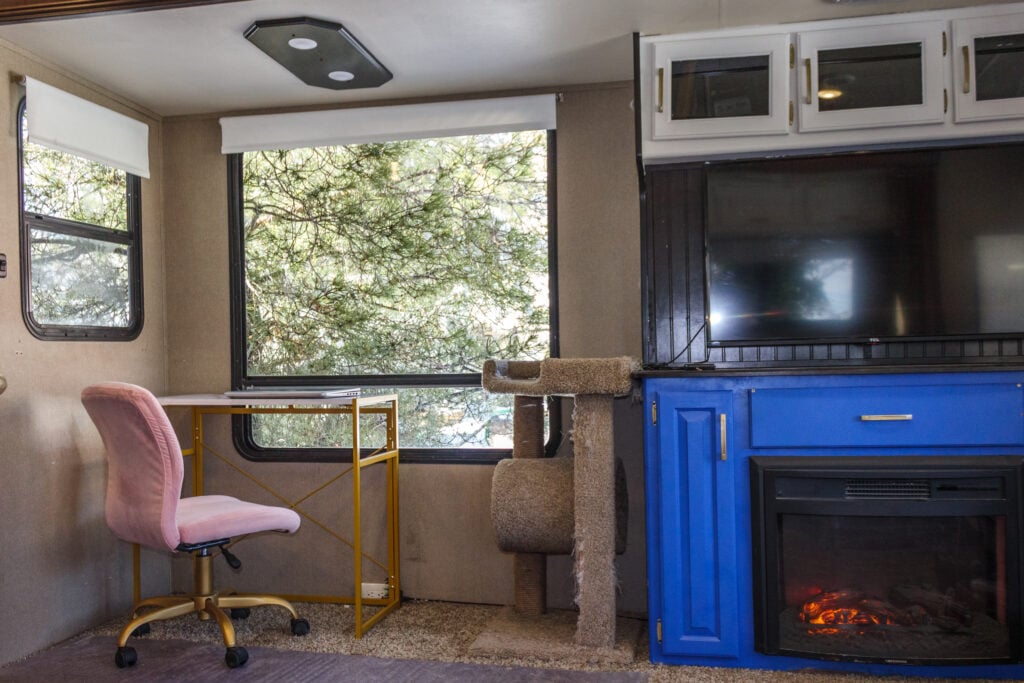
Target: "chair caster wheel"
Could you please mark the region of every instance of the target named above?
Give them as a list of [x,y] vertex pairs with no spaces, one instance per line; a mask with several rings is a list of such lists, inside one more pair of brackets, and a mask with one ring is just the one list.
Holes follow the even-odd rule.
[[241,647],[232,647],[226,649],[225,662],[229,668],[237,668],[242,666],[247,662],[249,655],[245,648]]
[[306,636],[310,631],[310,626],[307,620],[299,618],[301,619],[291,619],[291,630],[294,636]]
[[125,668],[133,666],[137,661],[137,654],[135,649],[131,647],[119,647],[116,652],[115,657],[115,663],[118,668]]
[[152,632],[151,626],[148,622],[139,626],[131,632],[131,637],[137,637],[147,635]]
[[230,619],[245,619],[249,618],[251,612],[250,608],[230,608]]

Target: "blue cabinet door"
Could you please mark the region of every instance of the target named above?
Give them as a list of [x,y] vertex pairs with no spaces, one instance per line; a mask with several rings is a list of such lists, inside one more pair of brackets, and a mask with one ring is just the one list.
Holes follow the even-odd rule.
[[660,391],[648,396],[650,410],[656,412],[656,421],[652,420],[648,448],[656,448],[647,461],[654,471],[647,484],[654,497],[658,521],[649,540],[656,546],[653,555],[658,565],[651,593],[652,622],[660,619],[661,643],[658,647],[663,655],[694,655],[735,658],[739,654],[738,634],[736,546],[732,407],[733,393],[726,391],[686,392]]

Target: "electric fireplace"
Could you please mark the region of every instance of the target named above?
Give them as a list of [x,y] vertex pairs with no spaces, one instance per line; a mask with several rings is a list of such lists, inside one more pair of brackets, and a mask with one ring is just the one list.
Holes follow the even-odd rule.
[[935,457],[813,456],[750,457],[754,576],[755,649],[761,653],[844,661],[919,664],[962,664],[1022,662],[1021,517],[1022,461],[1020,456]]

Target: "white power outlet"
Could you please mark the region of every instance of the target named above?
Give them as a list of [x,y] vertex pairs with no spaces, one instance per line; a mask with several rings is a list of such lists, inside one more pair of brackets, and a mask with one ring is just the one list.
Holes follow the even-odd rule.
[[388,584],[380,583],[362,583],[362,598],[381,599],[386,599],[389,595],[389,588]]

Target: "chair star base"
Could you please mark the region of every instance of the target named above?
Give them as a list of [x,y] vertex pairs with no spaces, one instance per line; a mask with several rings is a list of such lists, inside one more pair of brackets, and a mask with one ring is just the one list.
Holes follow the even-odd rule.
[[290,628],[294,636],[308,635],[310,629],[307,620],[299,618],[298,613],[289,601],[273,595],[253,594],[220,594],[212,591],[213,578],[212,557],[206,548],[197,553],[195,559],[195,593],[189,595],[152,597],[141,600],[133,606],[131,619],[119,633],[115,663],[121,668],[134,665],[138,659],[134,649],[127,646],[128,640],[140,630],[148,633],[147,627],[151,622],[170,619],[189,614],[196,613],[202,618],[215,620],[220,628],[226,649],[225,661],[231,669],[241,666],[249,659],[245,649],[236,645],[235,633],[230,614],[234,610],[244,610],[247,617],[249,608],[274,604],[285,609],[291,614]]

